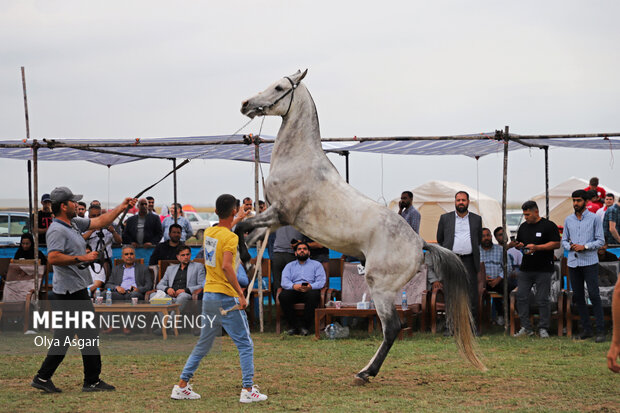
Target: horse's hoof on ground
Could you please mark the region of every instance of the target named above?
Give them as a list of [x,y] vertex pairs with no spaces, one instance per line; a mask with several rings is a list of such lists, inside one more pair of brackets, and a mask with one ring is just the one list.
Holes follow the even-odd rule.
[[354,378],[353,385],[358,386],[363,386],[370,382],[369,381],[367,377],[356,375]]

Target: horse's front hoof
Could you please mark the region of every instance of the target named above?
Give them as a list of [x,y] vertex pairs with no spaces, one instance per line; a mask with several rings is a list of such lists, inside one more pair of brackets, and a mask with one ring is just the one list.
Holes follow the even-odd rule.
[[367,375],[363,375],[357,374],[354,378],[353,385],[358,386],[363,386],[370,382]]

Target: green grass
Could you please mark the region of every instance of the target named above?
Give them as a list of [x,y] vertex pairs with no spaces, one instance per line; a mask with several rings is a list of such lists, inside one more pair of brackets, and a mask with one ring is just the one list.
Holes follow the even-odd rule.
[[[163,340],[139,334],[119,338],[110,346],[102,345],[103,359],[102,378],[118,387],[115,393],[81,394],[82,362],[78,352],[72,349],[54,377],[54,383],[63,390],[63,394],[43,394],[28,385],[44,357],[42,352],[27,355],[25,349],[32,347],[32,337],[14,333],[0,333],[0,411],[91,412],[135,411],[140,412],[180,411],[184,412],[263,411],[320,411],[339,412],[374,411],[482,411],[490,410],[539,411],[620,411],[620,377],[607,370],[605,360],[608,343],[575,342],[566,338],[539,339],[535,338],[516,339],[505,337],[499,331],[479,338],[480,352],[489,371],[482,373],[470,367],[459,355],[452,339],[420,333],[395,343],[379,375],[364,387],[351,386],[353,375],[367,363],[380,343],[380,338],[356,331],[354,338],[334,341],[254,333],[256,381],[270,398],[266,403],[245,406],[238,403],[241,376],[236,349],[228,337],[222,339],[221,352],[205,357],[193,381],[194,388],[203,398],[196,401],[172,401],[169,396],[196,338],[187,334]],[[129,350],[130,355],[116,355]]]

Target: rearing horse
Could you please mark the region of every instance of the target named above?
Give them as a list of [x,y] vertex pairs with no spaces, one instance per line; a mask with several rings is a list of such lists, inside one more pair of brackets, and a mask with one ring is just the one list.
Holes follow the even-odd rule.
[[[443,280],[447,309],[447,317],[452,326],[457,344],[467,359],[480,370],[485,368],[474,351],[465,268],[458,257],[450,251],[439,246],[426,244],[399,215],[373,201],[345,182],[322,150],[317,111],[311,95],[301,82],[308,70],[281,79],[257,95],[243,102],[241,112],[251,118],[257,116],[282,116],[282,122],[272,152],[269,176],[265,184],[265,197],[271,205],[266,211],[239,224],[236,232],[241,233],[268,226],[273,230],[282,225],[292,225],[302,233],[333,250],[365,260],[366,279],[382,326],[384,339],[373,358],[355,377],[356,384],[366,384],[371,376],[376,376],[402,326],[394,305],[395,296],[418,271],[423,261],[423,247],[430,253],[437,273]],[[250,236],[256,239],[261,231],[256,231]]]

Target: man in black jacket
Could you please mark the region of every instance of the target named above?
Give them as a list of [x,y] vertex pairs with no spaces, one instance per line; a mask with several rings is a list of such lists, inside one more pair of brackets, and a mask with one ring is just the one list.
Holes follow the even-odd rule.
[[458,191],[455,196],[455,211],[444,214],[440,217],[437,232],[437,242],[442,246],[451,250],[460,257],[468,271],[467,276],[469,287],[470,306],[474,320],[478,319],[477,315],[478,305],[478,274],[480,267],[480,252],[479,248],[482,236],[482,224],[481,217],[474,213],[468,211],[469,203],[469,194],[464,191]]
[[147,200],[143,198],[138,201],[139,214],[128,219],[123,234],[123,244],[131,244],[134,248],[140,246],[151,247],[159,243],[163,236],[163,232],[161,222],[158,216],[148,213]]
[[108,281],[105,286],[106,290],[109,288],[112,292],[112,299],[115,301],[127,301],[136,296],[140,300],[144,300],[145,293],[153,288],[153,283],[152,277],[147,267],[143,264],[135,263],[135,251],[133,247],[129,246],[125,246],[122,251],[123,257],[123,265],[118,265],[114,267]]

